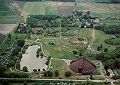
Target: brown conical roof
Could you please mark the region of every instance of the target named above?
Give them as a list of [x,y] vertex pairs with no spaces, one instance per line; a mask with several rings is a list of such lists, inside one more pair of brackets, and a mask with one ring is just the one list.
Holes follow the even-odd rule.
[[83,57],[79,57],[81,58],[77,58],[76,60],[71,61],[70,66],[69,66],[72,71],[78,73],[85,74],[89,74],[93,73],[96,69],[96,66],[91,62]]

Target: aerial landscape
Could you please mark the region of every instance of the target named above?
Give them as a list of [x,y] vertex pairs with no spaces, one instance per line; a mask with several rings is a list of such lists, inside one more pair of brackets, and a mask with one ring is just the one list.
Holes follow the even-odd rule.
[[120,85],[120,0],[0,0],[0,85]]

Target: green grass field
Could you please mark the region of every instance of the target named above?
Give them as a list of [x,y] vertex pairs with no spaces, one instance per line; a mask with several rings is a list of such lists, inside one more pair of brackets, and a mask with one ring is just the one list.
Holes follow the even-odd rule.
[[94,31],[96,32],[95,35],[95,41],[94,41],[92,46],[96,51],[97,49],[96,48],[102,44],[103,46],[103,48],[108,48],[109,50],[110,51],[111,51],[115,49],[115,46],[113,45],[109,45],[104,42],[106,39],[109,39],[113,36],[111,35],[106,34],[103,32],[98,30]]
[[[41,38],[42,45],[43,43],[44,50],[46,54],[51,56],[53,58],[66,59],[74,59],[75,58],[73,52],[72,54],[72,50],[71,52],[69,48],[69,50],[65,47],[63,46],[66,44],[62,45],[64,43],[58,38],[50,38],[52,39],[48,38],[43,38],[42,40]],[[56,44],[54,45],[47,44],[52,41]]]
[[70,71],[69,66],[65,63],[66,62],[62,60],[52,59],[51,64],[51,69],[49,70],[53,71],[58,70],[59,72],[59,77],[61,78],[65,78],[64,74],[65,74],[66,71]]
[[[72,51],[76,50],[77,52],[81,52],[85,50],[86,48],[87,47],[83,44],[77,44],[75,45],[70,43],[71,39],[75,40],[74,39],[75,35],[69,36],[62,36],[62,39],[61,39],[58,37],[49,37],[51,36],[47,37],[45,35],[45,37],[42,35],[38,35],[39,39],[40,37],[40,42],[42,43],[43,47],[43,49],[46,55],[53,57],[51,58],[64,59],[74,59],[76,58]],[[93,29],[89,28],[74,28],[68,31],[71,31],[72,33],[76,33],[77,30],[78,32],[80,37],[85,37],[89,39],[88,45],[89,44],[91,44],[92,42],[93,40],[93,42],[92,46],[91,47],[95,50],[93,51],[97,52],[97,47],[101,45],[102,43],[103,47],[104,48],[108,48],[109,50],[110,51],[115,49],[115,46],[106,44],[104,41],[106,39],[108,39],[112,37],[112,35],[105,34],[104,32],[97,30],[95,30],[95,35],[94,42],[93,39],[93,35],[92,37]],[[87,54],[82,54],[85,56],[90,59],[94,60],[94,57],[90,57],[89,54],[85,53]],[[54,42],[55,45],[52,45],[48,43],[50,42]],[[31,40],[35,40],[34,38]],[[28,43],[30,42],[32,41],[28,41]]]

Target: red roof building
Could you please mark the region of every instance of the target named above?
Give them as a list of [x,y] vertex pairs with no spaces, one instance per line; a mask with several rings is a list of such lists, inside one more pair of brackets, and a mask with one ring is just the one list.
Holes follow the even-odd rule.
[[72,61],[71,62],[69,66],[72,71],[76,73],[86,74],[90,74],[94,72],[96,70],[96,66],[91,62],[83,57],[79,57],[81,58],[78,58]]

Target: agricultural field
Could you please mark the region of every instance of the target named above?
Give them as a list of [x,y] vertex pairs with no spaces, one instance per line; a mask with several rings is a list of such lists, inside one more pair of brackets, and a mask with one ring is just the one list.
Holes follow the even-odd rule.
[[[5,0],[5,3],[4,1],[0,3],[3,3],[4,2],[3,6],[0,6],[0,24],[15,24],[19,21],[20,17],[19,15],[18,17],[18,12],[13,6],[11,3],[11,1],[7,0],[9,1]],[[8,5],[8,3],[9,3],[9,4]],[[4,4],[5,4],[5,5],[4,6]]]
[[4,34],[8,34],[8,33],[12,32],[12,31],[16,26],[16,24],[0,24],[0,33]]
[[115,15],[119,16],[120,11],[119,8],[120,10],[120,5],[118,4],[109,4],[93,3],[77,3],[77,6],[73,5],[75,4],[71,2],[52,2],[48,1],[50,2],[27,2],[24,7],[21,15],[23,16],[32,15],[71,15],[74,9],[75,10],[88,10],[90,11],[92,16],[101,17],[109,17]]

